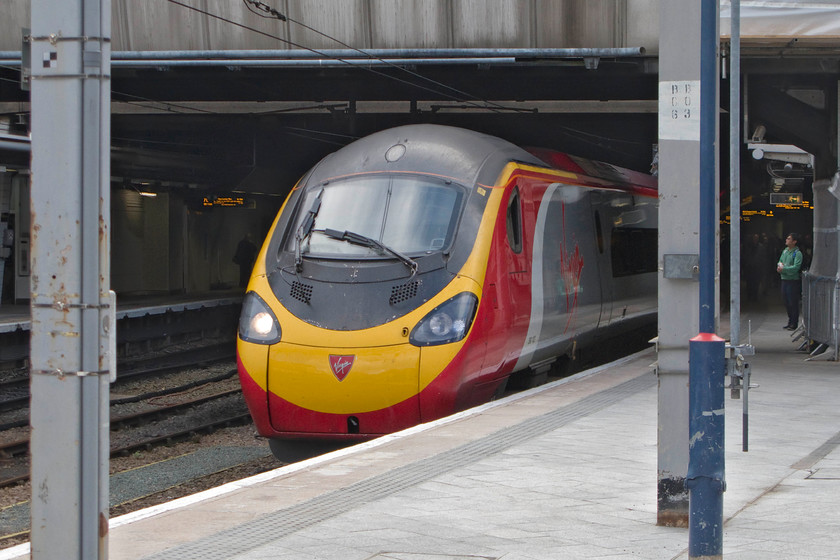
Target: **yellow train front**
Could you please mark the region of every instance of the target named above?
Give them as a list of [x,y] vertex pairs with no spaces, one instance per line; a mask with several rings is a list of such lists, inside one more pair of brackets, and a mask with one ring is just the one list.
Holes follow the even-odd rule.
[[[558,177],[533,177],[552,173],[540,159],[502,140],[466,130],[432,125],[410,125],[376,133],[327,156],[302,178],[281,209],[258,257],[243,305],[238,342],[238,366],[245,399],[260,434],[273,439],[368,439],[441,417],[491,399],[502,389],[511,372],[539,356],[533,342],[531,275],[512,276],[511,268],[528,268],[535,236],[526,234],[518,250],[510,236],[510,205],[516,202],[522,227],[528,229],[528,211],[538,208],[522,197],[530,180],[547,185]],[[576,328],[567,319],[587,305],[585,298],[566,298],[563,343],[573,343]],[[550,352],[563,351],[556,343]]]

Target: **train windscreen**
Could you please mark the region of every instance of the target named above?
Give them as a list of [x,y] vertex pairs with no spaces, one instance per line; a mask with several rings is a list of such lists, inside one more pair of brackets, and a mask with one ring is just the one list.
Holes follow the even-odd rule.
[[[286,243],[286,250],[295,251],[296,245],[300,253],[312,257],[335,258],[369,258],[382,256],[381,246],[406,255],[418,256],[447,250],[452,241],[466,190],[461,186],[425,177],[401,175],[373,175],[341,179],[308,190],[295,218],[295,226]],[[363,239],[373,243],[359,243]]]

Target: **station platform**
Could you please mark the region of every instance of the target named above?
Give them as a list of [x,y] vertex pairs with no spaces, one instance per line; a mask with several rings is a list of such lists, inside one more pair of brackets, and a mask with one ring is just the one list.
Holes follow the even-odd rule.
[[[651,366],[657,357],[652,350],[434,422],[111,520],[109,538],[110,560],[200,559],[205,560],[465,560],[488,559],[525,560],[596,558],[688,559],[688,529],[657,526],[657,379]],[[787,319],[780,308],[742,315],[742,329],[750,329],[756,355],[750,358],[754,388],[749,395],[749,452],[742,452],[742,401],[726,399],[726,489],[724,500],[723,556],[728,559],[838,559],[837,537],[840,528],[840,363],[821,359],[809,360],[783,327]],[[27,557],[28,544],[0,552],[0,560]]]
[[[171,295],[143,295],[117,296],[117,320],[143,316],[228,305],[241,303],[243,290],[226,290],[221,291],[183,295],[179,294]],[[21,304],[0,304],[0,334],[21,330],[28,331],[31,326],[31,318],[30,307],[28,303]]]

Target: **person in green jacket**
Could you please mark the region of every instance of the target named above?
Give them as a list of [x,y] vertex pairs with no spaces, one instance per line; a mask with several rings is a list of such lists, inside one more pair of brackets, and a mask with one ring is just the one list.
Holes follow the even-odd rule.
[[785,240],[786,247],[780,256],[777,266],[777,271],[780,275],[782,296],[788,317],[788,323],[784,328],[788,330],[795,330],[798,326],[801,289],[801,282],[800,273],[802,265],[803,255],[797,246],[800,237],[795,233],[790,233]]

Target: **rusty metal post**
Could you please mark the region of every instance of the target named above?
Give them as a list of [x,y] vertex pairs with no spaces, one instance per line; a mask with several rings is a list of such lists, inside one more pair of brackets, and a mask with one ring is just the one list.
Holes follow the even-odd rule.
[[89,560],[107,558],[108,507],[109,385],[108,332],[114,329],[109,313],[110,113],[110,0],[32,0],[30,45],[32,65],[31,311],[32,317],[31,340],[31,558],[40,559]]

